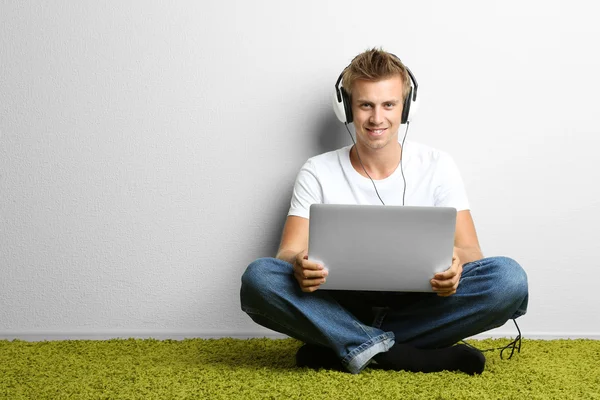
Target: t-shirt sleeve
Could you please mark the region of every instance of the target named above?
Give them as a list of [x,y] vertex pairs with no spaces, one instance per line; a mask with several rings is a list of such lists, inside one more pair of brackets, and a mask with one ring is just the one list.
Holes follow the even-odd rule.
[[309,159],[304,165],[297,176],[294,187],[288,216],[297,216],[309,219],[309,213],[310,205],[316,203],[322,203],[323,199],[322,188],[317,176],[315,167],[312,161]]
[[435,206],[454,207],[457,211],[468,210],[470,207],[463,181],[457,166],[452,158],[447,153],[441,153],[438,162],[436,174],[437,178],[436,187],[434,194],[434,202]]

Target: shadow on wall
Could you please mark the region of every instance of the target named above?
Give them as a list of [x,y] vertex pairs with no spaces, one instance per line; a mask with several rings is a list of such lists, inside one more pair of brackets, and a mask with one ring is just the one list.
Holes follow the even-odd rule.
[[273,205],[273,209],[272,213],[274,221],[268,225],[273,229],[269,229],[269,234],[266,239],[267,239],[261,249],[259,249],[260,257],[266,256],[275,257],[279,248],[282,233],[290,206],[290,201],[293,190],[293,184],[294,180],[292,180],[289,188],[286,192],[287,196],[283,196],[284,201],[276,202]]
[[[305,159],[300,161],[300,166],[309,158],[319,154],[335,150],[348,145],[352,143],[347,131],[343,124],[336,118],[332,111],[326,109],[310,128],[311,134],[306,137],[314,139],[306,145],[307,152],[305,155]],[[267,224],[271,227],[268,236],[262,246],[257,249],[257,255],[261,257],[266,255],[271,256],[275,256],[279,248],[281,236],[287,217],[290,205],[290,200],[292,196],[295,179],[299,170],[292,171],[289,180],[289,185],[279,201],[272,203],[272,210],[273,220]],[[350,131],[354,134],[353,128],[351,126]]]
[[[353,143],[343,123],[337,119],[332,110],[327,110],[315,126],[315,136],[316,141],[315,146],[315,151],[314,155],[335,150]],[[354,135],[354,127],[349,125],[350,132]]]

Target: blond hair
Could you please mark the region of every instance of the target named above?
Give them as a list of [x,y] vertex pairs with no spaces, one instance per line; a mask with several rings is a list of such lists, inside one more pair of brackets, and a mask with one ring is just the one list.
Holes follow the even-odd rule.
[[394,76],[400,76],[403,82],[404,87],[402,100],[404,101],[409,93],[411,85],[409,76],[406,68],[398,57],[381,49],[373,48],[356,56],[344,71],[342,77],[342,86],[351,97],[352,87],[356,80],[376,81],[393,77]]

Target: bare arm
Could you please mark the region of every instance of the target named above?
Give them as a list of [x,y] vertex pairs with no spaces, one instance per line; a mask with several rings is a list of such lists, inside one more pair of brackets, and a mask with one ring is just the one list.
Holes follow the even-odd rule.
[[293,264],[296,255],[308,249],[309,220],[308,219],[296,216],[288,216],[284,227],[278,252],[276,258],[286,261]]
[[464,264],[481,259],[483,258],[473,220],[469,210],[463,210],[457,213],[457,218],[455,236],[455,250],[460,260],[461,264]]
[[276,258],[286,261],[293,265],[294,275],[300,286],[302,291],[307,292],[312,292],[316,290],[323,284],[328,273],[322,266],[307,259],[309,224],[309,219],[294,216],[288,216],[285,224],[279,249]]

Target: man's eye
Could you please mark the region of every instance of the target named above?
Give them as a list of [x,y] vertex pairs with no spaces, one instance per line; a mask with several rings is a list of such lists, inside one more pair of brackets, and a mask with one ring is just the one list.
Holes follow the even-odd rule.
[[370,107],[370,104],[364,103],[360,105],[362,106],[361,107],[365,108]]
[[395,105],[392,103],[386,103],[385,106],[389,108],[393,107]]

